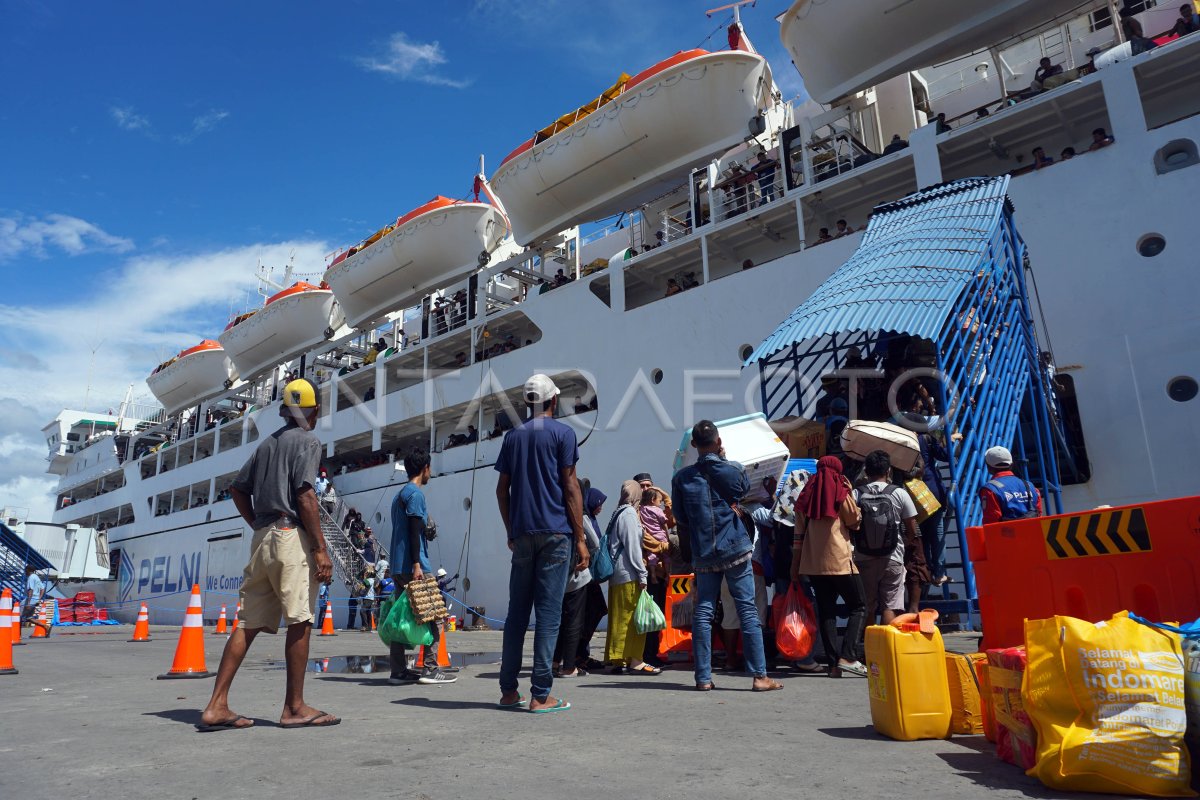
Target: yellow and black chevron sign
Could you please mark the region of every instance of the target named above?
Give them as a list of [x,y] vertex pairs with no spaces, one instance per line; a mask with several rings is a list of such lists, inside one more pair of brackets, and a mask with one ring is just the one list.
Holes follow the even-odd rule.
[[692,580],[692,576],[672,576],[670,580],[670,593],[673,595],[686,595],[690,591]]
[[1063,518],[1045,519],[1041,523],[1046,545],[1047,558],[1052,560],[1082,557],[1148,552],[1152,550],[1150,535],[1146,523],[1144,511],[1140,506],[1126,509],[1098,511],[1090,514]]

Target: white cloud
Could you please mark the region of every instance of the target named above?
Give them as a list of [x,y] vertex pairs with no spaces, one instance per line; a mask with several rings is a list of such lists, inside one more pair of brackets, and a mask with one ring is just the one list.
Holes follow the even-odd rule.
[[413,41],[403,32],[397,32],[391,36],[386,50],[381,57],[365,57],[357,59],[357,63],[368,71],[379,72],[404,80],[454,88],[464,88],[470,84],[470,80],[454,79],[440,74],[438,68],[448,63],[439,42],[422,43]]
[[143,380],[155,365],[171,355],[221,331],[230,314],[257,300],[256,264],[283,265],[294,257],[297,273],[320,273],[331,245],[322,241],[287,241],[173,255],[139,255],[128,258],[110,272],[92,277],[100,293],[63,293],[58,300],[22,306],[0,304],[0,505],[22,506],[50,512],[54,480],[44,475],[46,449],[39,430],[63,408],[81,408],[86,391],[91,411],[117,406],[132,383],[135,398],[152,400]]
[[58,249],[72,256],[93,252],[125,253],[133,249],[135,244],[129,239],[109,234],[97,225],[76,217],[62,214],[49,214],[42,218],[26,218],[22,215],[0,217],[0,262],[27,254],[46,259],[50,248]]
[[136,112],[132,106],[118,107],[114,106],[109,109],[111,115],[117,126],[126,131],[142,131],[147,133],[151,132],[151,124],[148,118]]
[[230,112],[222,109],[210,109],[209,111],[194,118],[192,122],[192,129],[187,133],[174,136],[175,140],[180,143],[188,143],[200,136],[213,130],[224,120],[230,116]]

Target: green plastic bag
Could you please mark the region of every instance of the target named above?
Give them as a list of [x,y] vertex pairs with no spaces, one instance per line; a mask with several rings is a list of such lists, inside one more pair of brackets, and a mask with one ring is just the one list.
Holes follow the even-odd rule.
[[377,633],[385,645],[398,644],[415,647],[432,645],[434,636],[429,625],[417,622],[413,616],[407,592],[403,592],[396,600],[384,600],[381,606],[380,622],[377,626]]
[[643,590],[640,595],[634,613],[634,625],[638,633],[645,634],[663,630],[666,625],[664,613],[655,603],[649,593]]

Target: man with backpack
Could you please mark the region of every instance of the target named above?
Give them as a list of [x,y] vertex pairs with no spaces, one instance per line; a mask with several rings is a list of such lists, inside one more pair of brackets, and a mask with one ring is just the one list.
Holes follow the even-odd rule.
[[881,614],[881,623],[887,625],[895,618],[897,610],[905,609],[906,547],[921,550],[915,505],[905,489],[890,482],[891,472],[890,456],[881,449],[866,455],[865,470],[868,482],[854,491],[854,498],[861,511],[862,519],[854,539],[855,563],[861,573],[866,603],[868,625],[873,624],[877,613]]
[[979,493],[983,507],[983,523],[988,524],[1000,521],[1039,517],[1044,514],[1040,493],[1029,481],[1014,474],[1012,470],[1012,455],[1006,447],[996,446],[986,451],[985,460],[990,476],[989,480],[980,488]]

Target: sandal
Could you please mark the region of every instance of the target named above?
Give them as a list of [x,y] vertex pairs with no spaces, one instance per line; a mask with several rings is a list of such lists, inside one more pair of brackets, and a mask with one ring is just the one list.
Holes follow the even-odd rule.
[[807,674],[828,674],[829,668],[814,661],[815,662],[807,663],[796,662],[793,667],[796,671]]
[[766,686],[761,688],[758,686],[752,686],[752,692],[768,692],[777,690],[781,690],[785,687],[780,682],[767,678],[768,682]]
[[554,677],[566,679],[567,678],[586,677],[589,673],[581,667],[577,667],[571,672],[567,673],[560,670],[554,672]]
[[705,692],[714,690],[717,686],[711,681],[707,683],[700,683],[696,684],[695,690]]
[[645,663],[639,668],[627,667],[626,669],[629,674],[637,674],[652,675],[656,676],[661,674],[663,670]]

